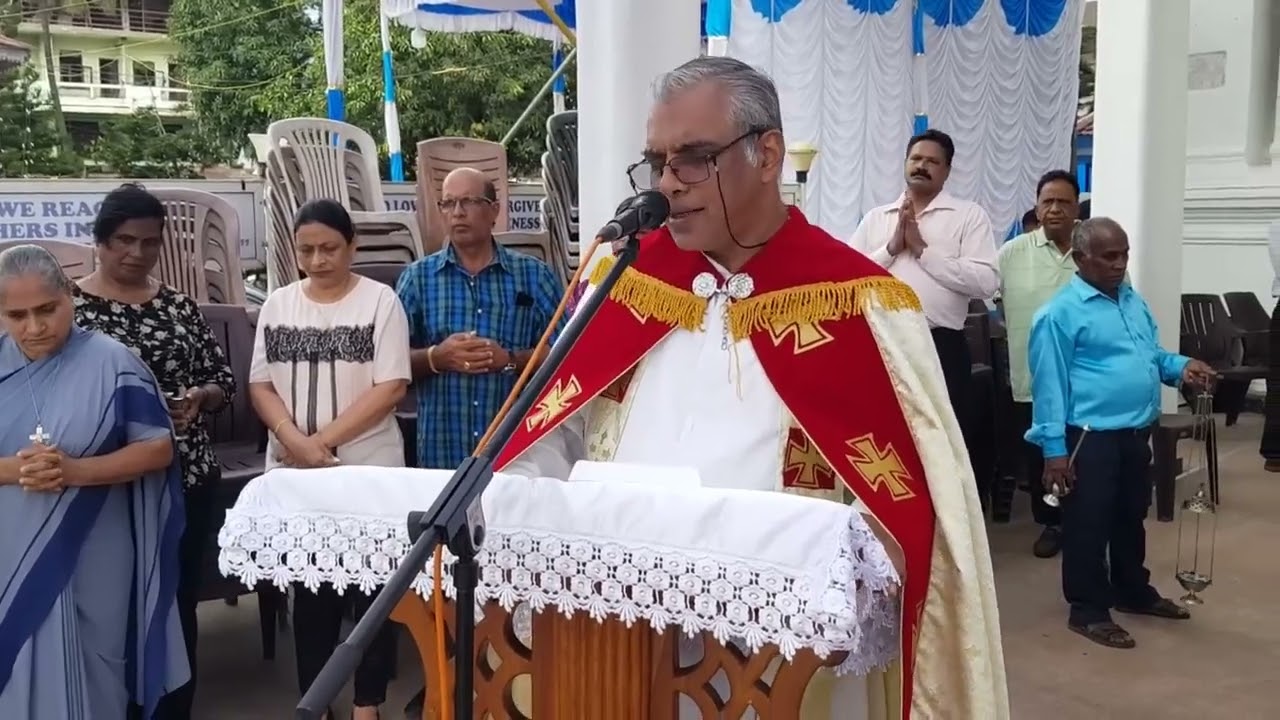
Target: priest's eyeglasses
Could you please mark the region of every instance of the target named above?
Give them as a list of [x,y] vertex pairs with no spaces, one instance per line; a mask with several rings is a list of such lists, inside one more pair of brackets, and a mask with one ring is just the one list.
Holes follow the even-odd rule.
[[656,158],[642,160],[628,167],[627,171],[633,192],[637,192],[657,188],[665,171],[669,169],[678,181],[687,185],[697,184],[709,180],[714,169],[718,173],[718,160],[721,155],[734,146],[747,139],[767,132],[773,128],[761,127],[754,127],[724,145],[709,151],[678,153],[663,161]]

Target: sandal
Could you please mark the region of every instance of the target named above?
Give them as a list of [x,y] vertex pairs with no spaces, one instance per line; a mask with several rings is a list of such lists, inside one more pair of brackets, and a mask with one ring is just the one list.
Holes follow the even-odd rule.
[[1128,632],[1112,621],[1085,624],[1079,625],[1068,623],[1068,627],[1071,631],[1081,635],[1094,642],[1107,647],[1119,649],[1130,649],[1136,647],[1136,642]]
[[1166,619],[1181,620],[1189,619],[1191,615],[1187,609],[1166,598],[1160,598],[1150,605],[1142,608],[1118,606],[1114,609],[1118,612],[1135,615],[1144,615]]

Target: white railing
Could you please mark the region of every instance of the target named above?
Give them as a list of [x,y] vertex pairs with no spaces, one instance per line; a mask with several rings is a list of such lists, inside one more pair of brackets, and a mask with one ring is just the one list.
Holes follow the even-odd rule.
[[[168,34],[169,14],[167,10],[133,7],[122,10],[107,10],[82,2],[69,4],[67,9],[56,11],[50,18],[51,25],[80,27],[98,30],[108,30],[156,34]],[[21,19],[26,22],[39,23],[39,12],[42,4],[33,0],[23,0],[21,4]]]
[[91,100],[95,108],[105,109],[110,108],[131,110],[148,107],[175,109],[189,100],[189,91],[185,88],[129,84],[122,82],[113,83],[60,81],[58,87],[64,105],[79,105]]

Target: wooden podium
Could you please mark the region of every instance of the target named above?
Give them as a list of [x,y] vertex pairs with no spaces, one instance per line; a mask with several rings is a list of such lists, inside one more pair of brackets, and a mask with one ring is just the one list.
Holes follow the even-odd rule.
[[[682,667],[679,661],[679,630],[674,627],[655,633],[645,621],[638,621],[629,628],[620,620],[611,617],[599,622],[584,613],[567,618],[552,607],[533,615],[531,648],[518,638],[511,614],[496,603],[488,603],[476,628],[475,720],[677,720],[680,694],[695,702],[703,718],[739,718],[750,707],[761,720],[793,720],[800,717],[801,706],[810,681],[820,668],[839,666],[847,653],[834,653],[823,661],[807,648],[796,652],[791,662],[783,659],[777,645],[767,645],[750,655],[731,644],[723,645],[708,633],[702,633],[703,655],[694,665]],[[412,591],[399,602],[392,619],[406,626],[414,639],[425,672],[426,704],[423,718],[437,718],[440,694],[433,605]],[[722,669],[732,691],[723,699],[710,683]],[[446,603],[446,625],[451,635],[454,615],[451,601]],[[446,672],[453,683],[452,661]]]

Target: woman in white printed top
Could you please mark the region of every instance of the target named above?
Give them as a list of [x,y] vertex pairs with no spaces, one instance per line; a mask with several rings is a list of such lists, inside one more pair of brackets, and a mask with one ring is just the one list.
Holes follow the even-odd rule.
[[[350,272],[355,250],[352,218],[338,202],[315,199],[299,209],[294,225],[297,258],[306,278],[275,291],[264,304],[258,322],[250,376],[250,397],[263,423],[271,429],[266,467],[317,468],[334,464],[404,466],[403,441],[393,411],[405,393],[410,376],[407,318],[393,289]],[[371,597],[352,592],[340,597],[330,585],[313,592],[295,585],[294,620],[296,662],[300,687],[305,693],[335,648],[345,605],[350,601],[362,615]],[[385,629],[366,654],[355,676],[355,719],[374,719],[384,699],[394,653],[394,634]]]

